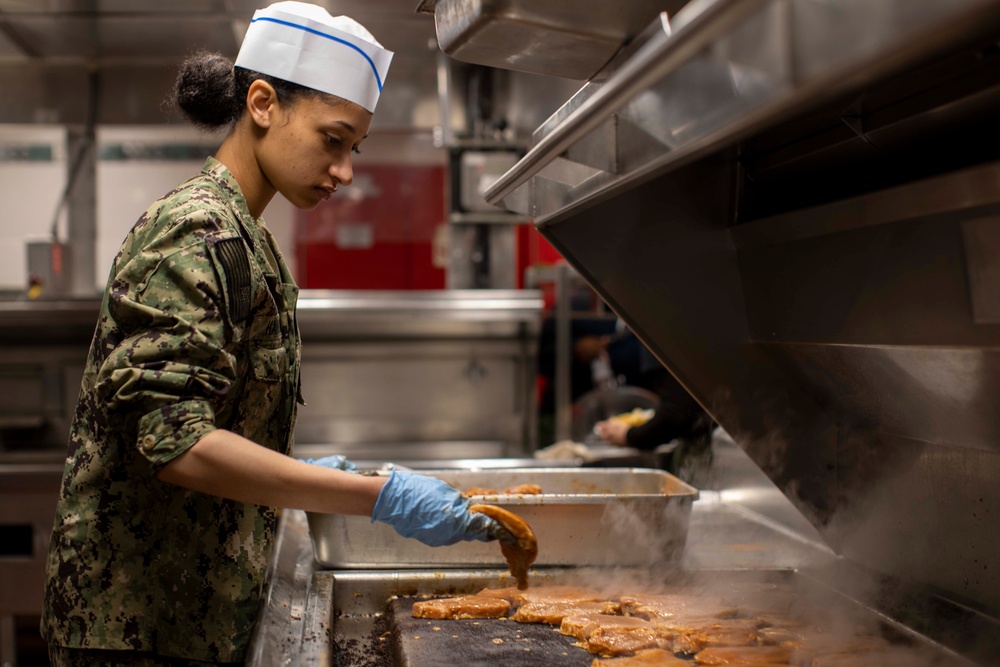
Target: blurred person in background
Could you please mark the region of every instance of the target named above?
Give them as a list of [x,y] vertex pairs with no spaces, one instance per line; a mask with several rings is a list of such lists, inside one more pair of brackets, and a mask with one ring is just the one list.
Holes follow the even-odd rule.
[[492,519],[471,512],[458,491],[431,477],[394,471],[389,477],[355,475],[341,456],[306,462],[290,457],[300,386],[300,343],[295,312],[298,289],[261,214],[278,192],[300,209],[310,210],[353,181],[352,156],[366,138],[392,55],[359,23],[303,2],[279,2],[255,13],[235,62],[217,54],[198,54],[183,63],[174,89],[178,105],[197,126],[228,131],[216,155],[207,159],[201,172],[152,205],[130,231],[112,265],[76,408],[49,552],[42,629],[53,665],[242,665],[258,609],[277,524],[276,507],[368,516],[432,546],[496,538],[503,532]]
[[627,385],[647,390],[659,398],[658,404],[649,420],[637,425],[630,425],[627,420],[611,418],[600,421],[594,426],[594,433],[608,444],[648,451],[676,440],[678,444],[670,457],[669,470],[689,482],[697,468],[703,468],[711,463],[711,441],[715,423],[704,409],[677,380],[629,330],[610,343],[608,352],[613,367]]
[[[616,322],[614,318],[596,314],[595,307],[597,296],[589,286],[579,280],[567,280],[570,317],[568,321],[570,344],[568,359],[569,401],[574,403],[595,388],[594,363],[607,357],[607,346],[615,332]],[[539,338],[537,378],[538,384],[538,441],[541,446],[551,445],[555,439],[558,332],[559,325],[554,311],[543,318]]]

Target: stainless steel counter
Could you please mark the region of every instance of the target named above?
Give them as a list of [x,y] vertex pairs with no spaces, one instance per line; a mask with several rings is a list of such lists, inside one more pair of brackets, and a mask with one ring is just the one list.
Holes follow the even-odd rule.
[[[532,290],[442,290],[408,291],[354,290],[302,290],[298,303],[298,321],[305,340],[351,335],[378,336],[397,338],[417,335],[464,336],[485,332],[511,334],[522,328],[537,330],[537,321],[543,304],[540,292]],[[89,341],[95,325],[100,306],[100,296],[90,297],[30,300],[23,298],[0,299],[0,337],[23,342],[26,330],[47,340],[51,337]]]
[[0,558],[0,665],[17,665],[15,616],[38,616],[41,611],[41,594],[44,584],[45,563],[65,454],[55,453],[0,454],[0,543],[4,547]]
[[0,299],[0,340],[13,342],[22,345],[28,343],[26,333],[31,331],[30,342],[50,342],[59,341],[88,343],[96,324],[100,306],[100,299],[96,298],[78,298],[33,300],[21,299]]
[[[536,408],[533,399],[542,304],[541,293],[534,290],[442,290],[412,291],[302,290],[296,315],[303,339],[303,396],[308,405],[300,410],[295,439],[301,444],[327,444],[329,451],[370,458],[476,458],[517,456],[535,450]],[[5,357],[0,363],[0,449],[64,449],[87,353],[101,302],[96,298],[25,300],[0,298],[0,342],[5,343]]]
[[541,310],[543,306],[541,292],[533,290],[441,290],[411,291],[303,290],[298,301],[298,321],[304,340],[321,340],[332,337],[341,338],[351,335],[375,336],[383,338],[445,337],[494,336],[518,336],[524,331],[537,332]]

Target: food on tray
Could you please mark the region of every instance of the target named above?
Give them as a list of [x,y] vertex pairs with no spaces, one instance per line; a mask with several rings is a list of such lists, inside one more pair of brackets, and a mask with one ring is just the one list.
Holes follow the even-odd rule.
[[537,541],[531,528],[521,517],[505,509],[492,505],[476,504],[469,507],[470,512],[482,513],[494,519],[513,536],[514,540],[500,539],[501,551],[509,566],[511,574],[515,577],[518,589],[524,590],[528,588],[528,569],[537,557],[538,552]]
[[632,411],[615,415],[609,418],[609,421],[623,423],[629,427],[640,426],[648,422],[654,416],[654,410],[650,409],[635,408]]
[[475,496],[498,495],[499,491],[494,488],[472,487],[462,491],[462,495],[468,497]]
[[534,452],[534,458],[544,460],[550,460],[563,461],[579,459],[585,461],[590,461],[599,457],[586,444],[574,442],[569,440],[563,440],[543,448],[539,449]]
[[522,484],[506,488],[502,492],[495,488],[477,487],[471,487],[462,491],[462,495],[467,497],[478,496],[501,495],[538,495],[542,494],[542,487],[536,484]]
[[607,597],[596,590],[586,587],[562,585],[548,585],[546,586],[536,586],[528,590],[522,590],[512,587],[496,589],[482,589],[477,595],[488,597],[498,597],[508,600],[514,608],[525,604],[541,602],[573,604],[602,601]]
[[690,662],[676,657],[667,650],[656,648],[639,650],[632,656],[628,656],[612,658],[596,658],[591,662],[591,667],[692,667]]
[[792,658],[794,651],[788,648],[769,646],[753,646],[749,647],[709,647],[697,653],[694,657],[695,663],[699,665],[747,665],[788,664]]
[[567,615],[577,615],[589,613],[598,614],[617,614],[620,610],[620,606],[615,601],[589,601],[585,602],[575,601],[567,602],[554,600],[530,602],[520,605],[511,617],[514,621],[529,623],[543,623],[551,625],[560,625]]
[[517,495],[517,494],[524,495],[538,495],[542,494],[542,489],[539,485],[527,483],[529,484],[523,484],[510,487],[504,490],[504,494]]
[[474,619],[506,617],[510,609],[509,601],[499,598],[491,598],[473,595],[439,599],[434,599],[415,602],[412,608],[412,616],[418,618],[441,619]]

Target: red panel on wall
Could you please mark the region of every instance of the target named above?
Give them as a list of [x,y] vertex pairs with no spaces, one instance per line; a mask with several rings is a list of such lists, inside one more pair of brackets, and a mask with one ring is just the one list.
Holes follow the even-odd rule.
[[530,224],[518,225],[517,232],[517,265],[518,287],[523,289],[525,269],[531,266],[545,266],[564,261],[560,253]]
[[312,211],[299,213],[297,217],[295,250],[298,267],[297,279],[301,287],[319,289],[443,289],[445,285],[445,268],[434,264],[433,244],[437,228],[446,223],[446,167],[431,165],[355,165],[354,184],[338,191],[333,198]]
[[[524,288],[524,281],[525,269],[530,266],[548,266],[566,261],[556,249],[531,225],[521,225],[518,229],[517,245],[518,249],[518,288]],[[536,287],[541,288],[545,311],[549,311],[554,307],[555,299],[554,285],[550,283],[545,283]]]

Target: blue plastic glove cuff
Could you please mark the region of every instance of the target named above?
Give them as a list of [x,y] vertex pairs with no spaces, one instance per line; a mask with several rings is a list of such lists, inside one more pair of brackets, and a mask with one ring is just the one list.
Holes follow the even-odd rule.
[[430,546],[442,546],[469,540],[488,541],[495,538],[499,531],[499,525],[486,515],[468,512],[469,502],[460,492],[442,481],[425,475],[393,471],[381,490],[372,513],[372,520],[389,524],[402,536],[416,539]]
[[349,471],[356,471],[358,467],[344,456],[340,455],[333,455],[316,459],[299,459],[303,462],[328,468]]

